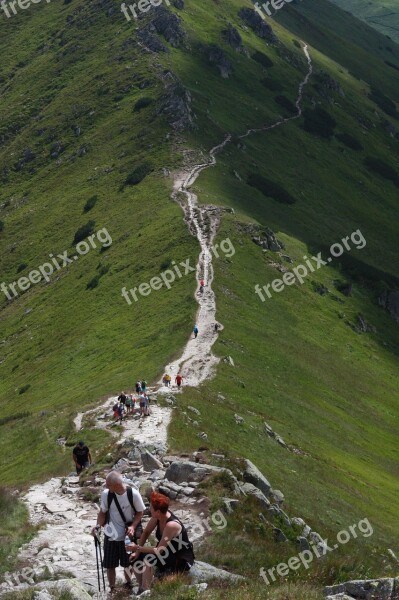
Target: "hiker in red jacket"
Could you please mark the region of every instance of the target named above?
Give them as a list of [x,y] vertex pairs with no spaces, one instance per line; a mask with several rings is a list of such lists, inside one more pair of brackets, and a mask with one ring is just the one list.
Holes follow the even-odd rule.
[[181,385],[183,378],[180,374],[178,374],[175,379],[175,381],[179,389],[181,386]]

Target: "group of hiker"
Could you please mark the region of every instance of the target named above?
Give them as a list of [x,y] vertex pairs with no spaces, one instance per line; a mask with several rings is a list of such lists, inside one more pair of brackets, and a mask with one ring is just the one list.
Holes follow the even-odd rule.
[[150,416],[150,397],[146,392],[146,383],[144,380],[136,383],[136,389],[137,397],[132,394],[127,394],[123,391],[122,391],[113,407],[113,412],[115,420],[119,420],[121,424],[125,415],[132,415],[139,412],[140,416]]
[[[167,373],[165,373],[162,378],[162,382],[166,387],[170,387],[171,383],[171,376]],[[175,378],[175,382],[178,388],[179,390],[182,384],[183,378],[183,377],[179,372],[178,374]]]
[[[193,545],[189,540],[186,528],[180,520],[169,508],[170,498],[160,493],[154,492],[150,493],[150,517],[144,529],[142,523],[145,505],[139,491],[127,485],[120,473],[113,471],[106,478],[105,489],[102,493],[99,512],[96,525],[92,530],[96,545],[100,544],[99,531],[104,527],[104,557],[101,564],[106,570],[111,593],[115,590],[116,576],[116,569],[119,565],[124,568],[125,589],[132,589],[134,576],[139,586],[136,596],[150,589],[155,574],[159,578],[189,571],[194,562]],[[155,546],[145,543],[154,531],[157,542]]]

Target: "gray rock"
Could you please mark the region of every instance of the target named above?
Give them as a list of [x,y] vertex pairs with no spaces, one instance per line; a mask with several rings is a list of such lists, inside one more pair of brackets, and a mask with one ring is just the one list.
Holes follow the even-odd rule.
[[152,471],[156,469],[161,469],[163,468],[163,464],[153,455],[149,452],[145,451],[141,453],[141,461],[143,465],[144,470],[147,471]]
[[70,600],[91,600],[91,597],[85,589],[82,583],[76,579],[61,579],[56,581],[47,581],[41,582],[35,585],[35,589],[48,591],[55,590],[62,594],[66,594]]
[[219,569],[207,563],[200,561],[195,561],[194,565],[193,565],[188,574],[191,579],[192,583],[198,583],[205,582],[209,581],[213,579],[220,580],[226,580],[234,582],[243,581],[244,577],[229,572],[222,569]]
[[205,464],[201,464],[189,461],[183,461],[181,462],[175,461],[166,469],[165,478],[178,484],[189,481],[192,486],[191,482],[199,482],[212,473],[216,473],[226,471],[226,469]]
[[225,511],[227,514],[231,514],[238,508],[239,502],[237,499],[225,498],[223,498],[224,508],[225,506]]
[[284,500],[284,494],[279,490],[275,490],[271,489],[269,495],[269,496],[273,502],[279,505],[283,504]]
[[239,12],[240,17],[255,33],[259,37],[268,41],[272,43],[276,43],[278,41],[271,27],[253,10],[249,8],[242,8]]
[[176,499],[178,494],[174,491],[162,485],[160,486],[159,487],[159,492],[172,499]]
[[148,480],[153,481],[159,480],[163,480],[165,477],[165,470],[163,469],[155,469],[148,478]]
[[273,528],[274,538],[275,536],[275,541],[279,543],[286,542],[288,541],[288,539],[284,533],[278,528]]
[[237,29],[229,23],[228,27],[222,31],[222,35],[224,39],[230,46],[236,50],[242,50],[242,39]]
[[269,482],[266,478],[254,464],[250,460],[246,459],[245,461],[246,467],[243,476],[245,481],[252,484],[260,490],[267,496],[271,490],[271,486]]
[[188,406],[187,409],[193,412],[197,415],[200,415],[200,411],[196,408],[191,406]]
[[302,552],[306,550],[310,550],[310,546],[306,538],[307,537],[300,536],[296,538],[299,545],[299,549],[301,553]]
[[231,356],[227,356],[222,360],[226,363],[233,367],[235,366],[234,362]]
[[219,69],[220,75],[224,78],[228,78],[231,73],[232,73],[233,69],[232,65],[222,49],[215,45],[212,45],[207,49],[208,59],[210,63],[215,65]]
[[237,424],[242,425],[244,422],[244,418],[237,414],[235,414],[234,417]]
[[270,505],[270,502],[266,496],[254,485],[249,483],[245,483],[245,484],[240,486],[241,491],[246,495],[254,496],[258,501],[262,509],[269,509]]

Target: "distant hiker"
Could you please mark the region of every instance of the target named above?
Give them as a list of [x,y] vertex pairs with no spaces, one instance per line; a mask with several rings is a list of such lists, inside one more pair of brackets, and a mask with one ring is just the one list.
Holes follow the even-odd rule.
[[215,333],[218,333],[218,329],[220,328],[220,325],[216,322],[215,321],[214,328]]
[[195,325],[193,330],[194,334],[194,338],[197,338],[198,333],[198,329],[197,325]]
[[145,401],[144,410],[144,416],[149,416],[150,414],[150,401],[149,397],[145,392],[144,397],[144,403]]
[[137,395],[138,394],[140,394],[142,390],[141,386],[141,382],[139,381],[137,381],[135,387]]
[[123,481],[121,474],[115,471],[111,471],[106,478],[105,490],[101,493],[101,502],[97,520],[97,525],[92,531],[92,535],[96,536],[99,528],[104,527],[105,538],[104,543],[104,554],[103,567],[107,569],[108,580],[111,591],[115,589],[116,573],[116,567],[120,565],[124,570],[127,587],[131,587],[131,576],[129,570],[129,556],[126,551],[125,540],[127,536],[136,543],[141,537],[143,531],[141,521],[145,507],[141,495],[137,490],[126,485]]
[[146,404],[145,394],[141,393],[139,396],[140,415],[141,416],[145,416],[145,412]]
[[[127,546],[133,553],[130,559],[134,573],[139,584],[138,594],[150,589],[153,579],[155,565],[157,569],[157,574],[161,577],[188,572],[194,563],[195,558],[192,544],[189,540],[187,531],[180,519],[169,510],[169,497],[153,491],[150,497],[150,505],[151,517],[140,538],[139,542]],[[156,547],[144,545],[154,530],[157,542]]]
[[163,377],[163,384],[167,387],[169,387],[171,382],[171,377],[170,375],[165,373]]
[[76,468],[77,475],[79,475],[84,469],[89,467],[92,461],[91,453],[89,449],[83,441],[79,441],[79,443],[74,447],[73,452],[73,458]]
[[125,405],[121,402],[120,402],[117,409],[117,414],[120,421],[120,424],[122,424],[124,412],[125,412]]
[[141,388],[142,392],[144,392],[145,394],[147,386],[147,382],[144,380],[142,380],[141,383]]
[[118,397],[118,401],[125,405],[126,405],[127,397],[123,390],[120,395]]
[[129,395],[127,395],[126,402],[127,414],[131,414],[133,412],[132,410],[133,402],[133,398],[131,394]]
[[203,293],[204,287],[205,285],[204,280],[200,280],[200,285],[199,292],[202,293]]
[[182,378],[181,374],[178,374],[175,379],[176,385],[177,383],[178,388],[180,388],[182,383],[183,377]]
[[118,413],[119,406],[119,402],[116,402],[113,406],[113,415],[115,419],[118,419],[119,417],[119,411]]

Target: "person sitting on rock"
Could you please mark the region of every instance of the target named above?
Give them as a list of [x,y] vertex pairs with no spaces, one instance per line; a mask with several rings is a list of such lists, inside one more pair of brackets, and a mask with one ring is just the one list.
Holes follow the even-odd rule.
[[[150,589],[154,575],[154,566],[156,569],[158,578],[189,571],[195,560],[192,544],[189,540],[187,530],[181,521],[169,509],[169,497],[153,491],[150,497],[150,505],[151,517],[140,538],[138,544],[127,545],[127,550],[133,553],[131,557],[132,569],[136,576],[139,586],[138,594]],[[146,546],[144,544],[154,530],[157,541],[156,547]]]

